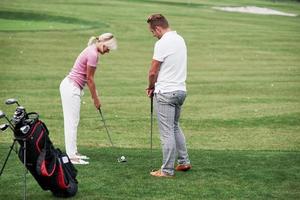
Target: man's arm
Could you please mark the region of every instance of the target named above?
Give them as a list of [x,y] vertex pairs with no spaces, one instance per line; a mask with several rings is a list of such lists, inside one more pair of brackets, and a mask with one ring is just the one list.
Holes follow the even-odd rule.
[[148,76],[148,88],[146,89],[147,91],[147,95],[150,97],[154,96],[153,95],[155,84],[156,83],[159,71],[160,70],[161,62],[153,59],[151,65]]
[[94,76],[96,69],[95,67],[87,66],[87,84],[91,94],[91,96],[94,102],[95,107],[98,109],[100,108],[101,104],[97,93],[96,86],[94,80]]

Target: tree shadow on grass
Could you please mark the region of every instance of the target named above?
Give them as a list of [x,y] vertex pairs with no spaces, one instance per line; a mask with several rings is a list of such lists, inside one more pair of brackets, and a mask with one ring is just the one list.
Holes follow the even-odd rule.
[[[93,28],[98,27],[96,28],[103,27],[107,27],[108,25],[104,23],[97,21],[92,21],[86,20],[70,17],[63,16],[51,15],[43,13],[28,12],[14,11],[0,11],[0,19],[11,20],[31,21],[32,22],[46,22],[44,23],[50,22],[48,23],[53,22],[68,24],[78,25],[79,28],[75,28],[79,30],[82,25],[85,29],[89,28]],[[33,31],[44,31],[46,30],[41,30],[37,29]],[[1,28],[0,27],[0,31],[8,31],[6,30],[1,30]],[[27,31],[25,30],[16,30],[19,31]],[[58,30],[65,30],[62,28]],[[47,28],[47,31],[54,31],[52,30],[48,30]],[[10,30],[13,31],[17,31],[15,30]],[[74,30],[74,28],[71,29]],[[29,30],[32,31],[34,30]]]

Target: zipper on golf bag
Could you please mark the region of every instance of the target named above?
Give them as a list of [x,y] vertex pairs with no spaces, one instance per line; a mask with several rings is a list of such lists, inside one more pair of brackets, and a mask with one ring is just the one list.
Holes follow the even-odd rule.
[[[53,175],[56,169],[56,155],[54,152],[53,146],[51,146],[47,148],[47,141],[45,137],[44,146],[39,155],[37,160],[36,169],[37,173],[42,176],[46,176],[49,177]],[[35,143],[38,144],[38,143],[39,142]]]

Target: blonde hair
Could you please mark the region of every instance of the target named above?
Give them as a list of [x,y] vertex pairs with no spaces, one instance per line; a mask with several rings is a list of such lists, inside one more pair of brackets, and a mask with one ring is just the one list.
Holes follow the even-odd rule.
[[108,47],[108,49],[112,50],[116,50],[117,48],[117,41],[115,37],[114,37],[112,33],[104,33],[97,37],[93,36],[89,39],[89,40],[87,45],[89,46],[98,42],[103,44]]

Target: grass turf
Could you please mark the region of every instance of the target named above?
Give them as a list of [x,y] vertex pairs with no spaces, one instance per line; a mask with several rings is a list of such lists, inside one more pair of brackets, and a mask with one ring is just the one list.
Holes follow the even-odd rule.
[[[0,100],[15,96],[30,111],[37,111],[50,130],[51,138],[56,146],[64,150],[62,113],[58,89],[60,82],[70,69],[77,55],[85,46],[90,36],[106,32],[113,32],[119,40],[119,50],[102,57],[96,76],[96,83],[101,94],[104,113],[114,142],[119,148],[110,148],[106,134],[99,115],[93,108],[88,90],[85,90],[81,112],[81,119],[78,136],[79,150],[91,157],[91,165],[78,167],[79,192],[74,199],[276,199],[299,199],[300,175],[299,151],[300,147],[300,64],[300,17],[266,16],[225,12],[213,10],[212,6],[235,6],[252,5],[277,9],[281,11],[300,14],[300,4],[295,1],[237,1],[233,0],[219,1],[179,1],[130,0],[122,1],[48,1],[32,0],[24,2],[20,0],[10,1],[3,0],[0,4],[0,70]],[[160,146],[156,123],[154,130],[154,152],[153,159],[149,153],[150,103],[144,92],[147,83],[147,73],[155,41],[147,29],[146,19],[148,15],[159,11],[166,15],[173,29],[178,31],[186,40],[189,53],[188,84],[188,96],[183,109],[181,124],[185,132],[194,170],[186,173],[177,173],[174,179],[156,179],[149,176],[150,166],[158,168],[161,163]],[[14,153],[10,159],[0,180],[0,198],[14,199],[22,197],[22,176],[23,168]],[[48,192],[43,192],[31,176],[27,174],[28,180],[28,199],[50,199],[54,197]],[[2,165],[12,139],[11,133],[0,135],[0,152]],[[14,107],[2,104],[0,108],[9,115],[14,111]],[[127,163],[119,164],[115,159],[123,154],[129,159]]]
[[[75,198],[80,199],[183,199],[285,199],[297,199],[299,194],[298,188],[299,184],[299,154],[295,152],[265,151],[247,151],[229,150],[225,151],[211,150],[199,150],[191,149],[190,152],[193,163],[193,170],[186,172],[177,172],[175,178],[164,179],[149,177],[150,165],[159,164],[157,157],[153,160],[146,149],[126,148],[82,148],[92,159],[91,165],[85,166],[78,166],[79,190]],[[12,157],[1,179],[1,187],[7,188],[1,192],[1,197],[12,199],[22,198],[22,175],[23,169],[20,165],[16,165],[19,161]],[[27,176],[28,189],[27,194],[28,199],[53,199],[51,193],[42,191],[31,176]],[[128,162],[124,163],[118,163],[116,158],[121,155],[126,155]],[[153,153],[158,156],[161,152],[156,149]]]

